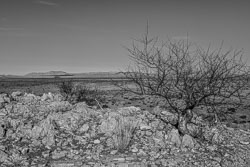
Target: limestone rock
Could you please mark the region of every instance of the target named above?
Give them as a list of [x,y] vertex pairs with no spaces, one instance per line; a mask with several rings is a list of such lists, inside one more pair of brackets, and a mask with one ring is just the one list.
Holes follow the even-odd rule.
[[2,161],[2,163],[6,161],[8,161],[9,155],[4,152],[0,150],[0,164]]
[[190,148],[194,148],[195,144],[193,139],[190,135],[186,134],[185,134],[182,139],[181,147],[183,148],[187,148],[185,147]]
[[45,101],[49,99],[48,95],[45,93],[44,93],[41,98],[41,101]]
[[151,130],[152,128],[153,127],[143,124],[138,125],[140,126],[140,130]]
[[23,93],[19,91],[15,91],[17,92],[14,92],[10,95],[15,99],[17,97],[22,95]]
[[117,126],[117,122],[115,118],[109,118],[108,120],[104,120],[99,127],[100,134],[101,133],[105,133],[106,136],[111,136],[113,131],[114,131],[116,126]]
[[178,114],[174,113],[172,113],[169,111],[161,109],[160,108],[159,106],[158,106],[154,108],[152,112],[160,117],[163,121],[171,124],[172,125],[176,125],[178,122]]
[[166,139],[178,147],[182,146],[181,145],[181,141],[179,133],[177,129],[173,128],[170,132],[168,136],[168,139]]
[[[7,112],[5,108],[0,109],[0,118],[3,117],[7,115]],[[1,107],[0,107],[1,108]]]
[[78,131],[80,132],[78,133],[83,133],[88,131],[89,127],[89,125],[88,124],[84,124]]
[[119,108],[117,112],[121,114],[123,116],[132,116],[137,115],[137,114],[140,110],[140,108],[138,107],[131,106],[129,107],[125,107]]
[[56,101],[64,101],[64,97],[60,94],[56,94],[53,96],[53,100]]
[[51,102],[49,106],[48,106],[52,111],[63,112],[71,109],[72,107],[72,105],[67,101],[55,101]]
[[97,139],[92,142],[95,144],[99,144],[100,142],[101,141]]

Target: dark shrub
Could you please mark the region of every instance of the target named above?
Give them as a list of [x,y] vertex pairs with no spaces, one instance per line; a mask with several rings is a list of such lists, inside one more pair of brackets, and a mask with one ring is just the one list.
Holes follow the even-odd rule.
[[103,92],[99,90],[99,89],[95,87],[96,88],[92,88],[88,86],[84,85],[85,86],[81,85],[77,85],[79,86],[76,86],[76,101],[79,102],[86,102],[86,104],[90,106],[94,106],[95,105],[100,107],[100,104],[97,103],[102,103],[104,99],[103,98],[102,96]]
[[90,106],[94,106],[95,105],[100,107],[100,105],[99,103],[103,102],[102,91],[100,91],[97,87],[93,88],[89,86],[83,85],[76,85],[71,81],[66,81],[68,82],[64,82],[59,85],[59,89],[60,93],[64,96],[65,100],[69,101],[70,103],[74,104],[78,102],[86,102],[86,104]]
[[59,89],[61,95],[65,97],[65,100],[70,100],[74,94],[75,92],[74,83],[71,81],[65,81],[58,85]]

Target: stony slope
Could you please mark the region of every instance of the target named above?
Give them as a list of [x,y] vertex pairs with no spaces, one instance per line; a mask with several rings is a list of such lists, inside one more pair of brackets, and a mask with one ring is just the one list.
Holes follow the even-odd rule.
[[[161,120],[157,119],[150,112],[134,107],[125,107],[116,109],[94,110],[83,103],[79,103],[72,105],[63,99],[61,95],[45,94],[42,97],[31,94],[23,94],[15,91],[12,95],[0,94],[0,166],[62,166],[96,166],[161,166],[177,167],[198,166],[226,166],[245,167],[250,166],[250,132],[238,129],[234,129],[221,125],[210,127],[204,127],[204,140],[194,139],[187,135],[181,137],[175,128]],[[168,111],[162,111],[161,114],[165,113],[167,118]]]

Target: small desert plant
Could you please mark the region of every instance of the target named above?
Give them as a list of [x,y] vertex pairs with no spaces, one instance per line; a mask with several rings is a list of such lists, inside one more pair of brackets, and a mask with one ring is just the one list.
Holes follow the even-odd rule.
[[120,152],[124,152],[125,150],[128,146],[129,145],[132,138],[135,130],[138,124],[138,121],[131,119],[127,117],[126,118],[121,116],[116,118],[117,124],[116,128],[114,130],[113,139],[115,148]]

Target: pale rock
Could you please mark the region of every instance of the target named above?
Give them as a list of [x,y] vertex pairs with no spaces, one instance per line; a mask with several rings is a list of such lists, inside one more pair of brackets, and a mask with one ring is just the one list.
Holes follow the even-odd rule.
[[45,101],[49,99],[48,95],[45,93],[44,93],[41,98],[41,101]]
[[[5,108],[0,109],[0,118],[3,117],[7,115],[7,112]],[[1,107],[0,107],[1,108]]]
[[14,98],[15,98],[22,95],[22,92],[18,91],[14,92],[10,95]]
[[101,141],[97,139],[92,142],[95,144],[99,144],[100,142]]
[[129,161],[134,161],[136,159],[133,157],[126,157],[126,160]]
[[151,131],[147,131],[146,130],[145,135],[150,136],[153,134]]
[[193,139],[190,135],[186,134],[185,134],[182,139],[182,142],[181,147],[183,148],[187,147],[188,148],[192,148],[190,149],[194,148],[195,144]]
[[79,103],[78,103],[73,106],[73,110],[78,113],[80,113],[85,117],[95,117],[100,115],[100,111],[98,111],[91,109],[85,102],[81,102]]
[[135,147],[136,148],[132,148],[131,151],[134,153],[138,152],[139,150]]
[[222,159],[219,157],[213,157],[213,161],[214,160],[220,163]]
[[7,94],[0,94],[0,104],[1,102],[10,103],[10,99]]
[[113,150],[109,152],[111,153],[109,154],[113,155],[117,153],[119,151],[117,150]]
[[57,101],[63,101],[64,99],[64,97],[60,94],[55,94],[54,97],[54,99],[52,100]]
[[54,159],[58,159],[66,156],[67,155],[67,151],[56,151],[52,152],[52,158]]
[[153,114],[154,112],[157,116],[158,114],[163,121],[164,119],[164,122],[170,123],[172,125],[176,125],[178,122],[178,114],[167,111],[162,109],[158,106],[153,109]]
[[9,155],[4,152],[0,150],[0,163],[2,163],[8,161],[9,157]]
[[219,144],[221,143],[223,139],[221,133],[220,135],[217,131],[216,134],[215,132],[212,138],[212,143]]
[[146,130],[144,131],[148,130],[151,130],[152,127],[144,124],[140,124],[140,130]]
[[53,102],[52,102],[48,105],[49,109],[50,107],[52,111],[60,112],[64,112],[71,109],[72,107],[72,106],[68,101],[64,101],[58,102],[60,101],[55,101]]
[[125,158],[123,157],[116,157],[118,158],[113,158],[113,161],[117,161],[121,162],[125,161]]
[[89,128],[89,125],[88,124],[84,124],[78,131],[81,133],[87,132]]
[[217,150],[217,147],[213,145],[209,145],[211,146],[207,146],[207,149],[213,152],[213,151]]
[[137,115],[137,114],[140,110],[140,108],[138,107],[131,106],[129,107],[125,107],[119,108],[117,112],[121,114],[123,116],[132,116]]
[[32,138],[37,139],[41,136],[40,135],[44,129],[43,128],[43,127],[35,125],[32,130]]
[[246,141],[240,141],[240,144],[245,145],[246,145],[250,144],[250,142]]
[[178,130],[173,128],[170,132],[168,136],[168,139],[166,139],[178,147],[180,147],[181,143],[180,135],[179,134]]
[[51,100],[54,100],[54,96],[50,91],[48,94],[48,98]]
[[117,122],[115,118],[108,118],[107,120],[103,120],[103,121],[99,127],[100,134],[101,133],[105,133],[106,136],[111,136],[115,128],[116,128]]
[[139,156],[146,156],[148,154],[144,152],[143,149],[139,149],[139,152],[136,154]]
[[49,134],[42,139],[42,143],[48,148],[50,148],[55,145],[54,135],[53,134]]
[[38,100],[38,97],[33,94],[27,93],[26,92],[22,98],[23,102],[26,103],[31,103]]
[[5,102],[4,97],[1,93],[0,95],[0,103],[4,103]]

